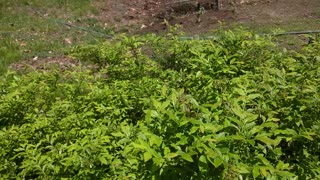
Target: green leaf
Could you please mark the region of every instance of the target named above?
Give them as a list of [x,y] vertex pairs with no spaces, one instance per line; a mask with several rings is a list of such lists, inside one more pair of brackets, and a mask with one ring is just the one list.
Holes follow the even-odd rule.
[[312,141],[315,139],[311,136],[316,136],[317,134],[313,132],[303,132],[302,135],[303,137],[311,141]]
[[60,167],[58,166],[54,166],[54,173],[57,174],[60,172]]
[[282,161],[278,161],[280,162],[276,165],[276,169],[280,170],[284,170],[289,168],[289,163],[285,163]]
[[149,148],[149,147],[139,144],[135,143],[131,144],[134,145],[132,146],[138,149],[144,149],[145,150]]
[[109,164],[105,157],[101,156],[99,156],[99,159],[101,163],[106,165]]
[[[122,161],[119,159],[114,159],[111,164],[113,165],[111,166],[118,166],[122,164]],[[129,160],[129,159],[128,158],[128,160]]]
[[157,147],[161,147],[160,146],[162,142],[162,138],[155,135],[152,135],[150,139],[149,138],[150,145],[151,147],[154,143]]
[[157,111],[153,110],[149,111],[152,113],[150,113],[151,117],[159,117],[159,113]]
[[167,86],[162,86],[161,90],[161,94],[162,96],[166,96],[167,90],[168,90]]
[[166,147],[164,149],[164,154],[165,156],[170,153],[170,148]]
[[219,98],[216,103],[212,104],[205,104],[202,106],[210,108],[211,111],[213,111],[217,109],[217,108],[221,106],[222,102],[221,98],[220,100]]
[[235,87],[234,92],[241,96],[246,96],[246,94],[244,90],[242,89],[236,88]]
[[254,168],[253,166],[252,174],[253,172],[253,177],[256,178],[261,175],[260,174],[259,168],[260,167],[256,166]]
[[182,152],[181,151],[180,156],[185,160],[191,162],[193,162],[193,159],[192,158],[189,154]]
[[277,118],[268,118],[267,121],[277,122],[281,120]]
[[201,70],[200,72],[199,70],[196,74],[196,78],[199,78],[202,74]]
[[161,103],[155,99],[154,98],[150,99],[152,100],[153,104],[156,109],[161,109]]
[[305,106],[301,106],[299,109],[299,111],[303,111],[308,108]]
[[259,115],[252,114],[248,116],[245,118],[246,123],[249,122],[255,121],[258,117]]
[[244,119],[245,117],[245,113],[237,103],[236,102],[233,104],[234,106],[232,109],[233,112],[239,117],[241,118],[239,119]]
[[193,134],[198,131],[199,127],[197,126],[193,126],[189,132],[190,135]]
[[264,167],[260,167],[260,171],[261,175],[263,175],[265,177],[269,176],[268,175],[267,169]]
[[263,164],[268,166],[269,164],[270,166],[270,162],[264,157],[262,156],[264,155],[260,155],[256,156],[263,162]]
[[217,168],[221,165],[223,164],[223,160],[222,160],[219,158],[215,158],[213,162],[213,165]]
[[235,170],[237,172],[238,172],[242,174],[246,174],[250,173],[248,169],[244,166],[242,165],[240,165],[236,167]]
[[256,126],[258,125],[254,126],[249,132],[252,134],[256,134],[254,133],[261,132],[262,131],[264,127],[260,126]]
[[251,100],[255,99],[259,97],[261,97],[261,95],[259,94],[251,94],[249,95],[248,96],[249,100]]
[[143,154],[144,158],[144,162],[145,162],[149,161],[152,157],[152,153],[151,153],[147,151],[148,152],[146,152]]
[[169,153],[165,155],[165,157],[171,159],[176,157],[180,155],[177,153]]
[[289,178],[293,178],[291,177],[297,176],[295,174],[288,171],[278,171],[277,174],[282,177]]
[[166,109],[170,104],[171,103],[170,100],[166,100],[168,101],[163,102],[161,107],[162,109]]
[[207,163],[207,160],[205,156],[203,155],[201,155],[199,159],[199,161],[203,163]]
[[17,148],[13,150],[16,152],[21,152],[26,150],[23,148]]
[[120,132],[114,132],[116,133],[111,133],[111,135],[113,135],[115,137],[125,137],[125,134],[124,134]]
[[277,146],[280,142],[281,139],[278,139],[274,140],[266,136],[259,136],[255,138],[255,139],[260,141],[266,144],[266,145]]
[[246,141],[246,138],[244,136],[240,135],[233,135],[228,137],[232,140]]

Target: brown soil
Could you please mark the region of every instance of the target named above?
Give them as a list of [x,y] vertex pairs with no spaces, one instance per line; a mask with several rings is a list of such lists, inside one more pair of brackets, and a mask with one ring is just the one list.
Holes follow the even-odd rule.
[[20,61],[16,63],[10,65],[10,68],[13,69],[20,71],[39,70],[47,70],[51,69],[55,67],[60,69],[62,70],[66,70],[75,67],[79,65],[79,62],[71,58],[63,56],[59,56],[61,57],[51,57],[41,58],[35,57],[31,59]]
[[118,31],[125,29],[130,33],[161,32],[167,28],[163,22],[165,18],[171,25],[178,24],[182,25],[182,30],[188,33],[199,34],[208,32],[218,27],[220,23],[229,24],[234,23],[247,24],[245,23],[266,24],[271,24],[288,23],[300,20],[314,19],[319,21],[320,15],[320,0],[233,0],[233,4],[228,0],[219,0],[222,2],[219,11],[210,8],[207,4],[213,2],[213,0],[199,0],[205,9],[204,13],[200,15],[200,23],[198,17],[199,12],[195,0],[144,0],[110,0],[108,1],[95,3],[101,13],[97,18],[107,25],[115,26]]
[[[171,25],[178,24],[182,26],[182,31],[193,35],[206,33],[218,28],[221,23],[226,25],[235,23],[244,25],[249,24],[259,27],[264,24],[278,26],[282,25],[288,26],[298,21],[302,22],[311,20],[319,23],[313,23],[312,27],[301,26],[305,30],[320,29],[320,0],[222,0],[219,11],[207,4],[214,0],[198,0],[206,10],[199,17],[196,2],[195,0],[102,0],[95,0],[94,4],[98,9],[100,13],[96,18],[107,27],[115,27],[118,32],[125,31],[129,33],[146,33],[148,32],[161,33],[168,29],[163,20],[167,20]],[[35,58],[17,63],[10,67],[19,70],[28,69],[47,69],[53,66],[65,69],[79,65],[79,62],[66,57],[51,57],[39,59]],[[230,4],[230,1],[235,1],[234,5]]]

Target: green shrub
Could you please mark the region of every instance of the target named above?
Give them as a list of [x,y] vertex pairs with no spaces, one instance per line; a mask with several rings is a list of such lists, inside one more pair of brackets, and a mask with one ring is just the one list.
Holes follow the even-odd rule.
[[218,40],[201,40],[181,41],[175,36],[160,36],[129,37],[121,36],[117,40],[96,45],[76,47],[71,54],[83,61],[92,61],[99,66],[99,71],[94,73],[77,69],[61,72],[57,70],[37,72],[21,75],[11,71],[1,77],[0,88],[0,177],[4,179],[16,178],[29,179],[178,179],[320,179],[320,143],[319,130],[320,98],[319,57],[320,44],[317,40],[299,52],[289,52],[277,48],[270,38],[259,37],[248,32],[221,32]]

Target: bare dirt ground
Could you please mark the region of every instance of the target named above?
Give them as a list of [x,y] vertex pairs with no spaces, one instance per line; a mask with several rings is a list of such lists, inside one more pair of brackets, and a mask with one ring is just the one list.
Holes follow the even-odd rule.
[[32,59],[28,59],[14,63],[10,65],[10,68],[13,69],[20,71],[41,70],[48,70],[53,68],[54,67],[58,68],[62,70],[66,70],[74,67],[79,66],[79,62],[75,60],[68,57],[63,56],[60,56],[56,57],[51,57],[43,58],[33,57]]
[[[274,28],[284,28],[289,31],[296,30],[313,30],[320,29],[320,0],[233,0],[234,4],[230,3],[231,0],[222,0],[218,10],[211,9],[206,2],[212,2],[212,0],[201,0],[203,6],[205,10],[200,13],[198,12],[196,1],[192,0],[107,0],[96,0],[93,5],[98,9],[100,15],[88,15],[95,18],[107,27],[115,27],[116,32],[125,32],[131,34],[140,34],[152,32],[155,33],[163,33],[168,29],[163,20],[167,21],[172,25],[178,24],[182,27],[181,30],[191,35],[198,35],[206,33],[218,28],[222,24],[225,26],[249,26],[254,29],[258,29],[264,27],[269,31],[271,27]],[[67,57],[51,57],[47,58],[35,58],[14,64],[11,67],[15,69],[23,69],[27,68],[40,69],[46,69],[52,66],[59,67],[62,69],[67,69],[78,65],[78,62]]]
[[234,3],[231,3],[232,0],[221,0],[220,10],[218,11],[205,7],[205,2],[213,2],[212,0],[202,1],[205,10],[200,16],[201,22],[197,22],[199,13],[196,7],[196,1],[166,0],[108,0],[110,1],[94,3],[101,13],[97,18],[101,21],[108,25],[115,25],[119,31],[126,26],[128,32],[138,32],[142,33],[149,32],[161,32],[167,28],[163,22],[165,18],[171,25],[178,24],[182,25],[182,30],[188,33],[194,33],[199,34],[208,32],[217,27],[222,23],[227,25],[236,23],[245,25],[247,24],[259,26],[262,24],[277,26],[285,26],[298,21],[319,21],[318,25],[312,25],[316,28],[320,28],[320,0],[233,0]]

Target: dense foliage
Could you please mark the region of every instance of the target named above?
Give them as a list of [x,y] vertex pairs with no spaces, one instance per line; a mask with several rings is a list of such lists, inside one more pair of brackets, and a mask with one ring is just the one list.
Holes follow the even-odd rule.
[[115,40],[96,45],[88,45],[75,48],[71,55],[83,61],[92,61],[100,67],[95,72],[79,68],[62,72],[58,70],[28,73],[21,75],[11,71],[0,79],[0,179],[59,179],[63,178],[78,179],[263,179],[320,179],[320,173],[320,117],[320,43],[316,40],[297,52],[278,48],[270,38],[262,37],[246,32],[222,32],[215,40],[180,40],[173,32],[163,37],[153,35],[141,37],[119,37]]

